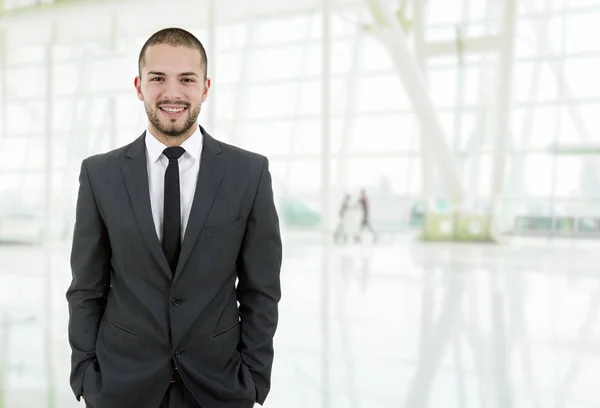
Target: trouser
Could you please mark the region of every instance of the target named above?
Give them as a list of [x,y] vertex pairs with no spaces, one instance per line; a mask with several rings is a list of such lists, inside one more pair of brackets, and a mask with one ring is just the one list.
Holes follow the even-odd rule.
[[201,408],[201,407],[187,388],[180,377],[176,376],[175,379],[171,383],[159,408]]

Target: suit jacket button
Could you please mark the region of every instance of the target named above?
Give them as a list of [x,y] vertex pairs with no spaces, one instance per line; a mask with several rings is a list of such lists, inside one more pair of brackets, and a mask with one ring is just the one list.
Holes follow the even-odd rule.
[[181,356],[181,351],[177,350],[175,353],[175,357],[179,359]]
[[182,299],[178,297],[176,297],[172,299],[172,303],[174,306],[178,306],[181,305],[182,301]]

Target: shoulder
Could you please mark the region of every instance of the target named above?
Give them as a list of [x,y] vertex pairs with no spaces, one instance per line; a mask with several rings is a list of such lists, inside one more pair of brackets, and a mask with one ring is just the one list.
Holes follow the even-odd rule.
[[222,152],[224,158],[231,164],[238,166],[247,167],[247,166],[263,168],[268,162],[267,156],[248,150],[214,139],[213,140]]
[[140,140],[141,137],[124,146],[102,153],[93,155],[83,159],[82,166],[89,170],[87,171],[92,171],[104,168],[114,168],[124,161],[122,160],[135,144],[143,144],[143,139]]

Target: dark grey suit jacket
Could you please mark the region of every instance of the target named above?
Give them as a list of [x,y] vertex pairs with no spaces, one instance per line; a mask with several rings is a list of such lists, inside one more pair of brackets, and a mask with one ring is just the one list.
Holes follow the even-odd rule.
[[215,140],[201,128],[204,139],[198,182],[177,268],[174,278],[162,250],[153,222],[149,192],[144,134],[128,146],[83,160],[81,169],[71,261],[73,280],[67,292],[69,308],[69,339],[72,351],[71,386],[78,400],[83,393],[87,403],[94,408],[158,407],[169,386],[172,365],[176,365],[186,385],[203,408],[251,408],[255,402],[263,403],[269,391],[273,354],[273,337],[277,327],[282,250],[278,217],[274,204],[270,174],[266,158]]

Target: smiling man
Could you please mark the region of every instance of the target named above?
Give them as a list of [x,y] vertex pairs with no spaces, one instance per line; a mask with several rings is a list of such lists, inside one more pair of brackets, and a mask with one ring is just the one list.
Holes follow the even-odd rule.
[[139,56],[139,73],[134,82],[138,98],[143,101],[148,119],[147,131],[127,146],[82,161],[71,262],[73,280],[66,294],[69,305],[69,339],[72,351],[71,386],[78,400],[82,397],[90,408],[251,408],[255,402],[263,403],[269,391],[273,354],[273,339],[277,325],[282,251],[278,217],[274,204],[267,158],[217,141],[198,124],[198,116],[210,89],[206,51],[198,39],[183,29],[169,28],[153,34],[143,46]]

